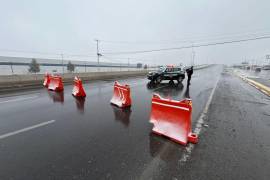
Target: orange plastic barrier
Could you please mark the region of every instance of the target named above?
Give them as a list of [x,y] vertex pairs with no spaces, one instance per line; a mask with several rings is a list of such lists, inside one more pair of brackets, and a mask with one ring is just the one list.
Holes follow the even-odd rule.
[[163,98],[158,95],[159,94],[154,94],[152,98],[152,108],[151,112],[150,121],[154,126],[152,130],[154,133],[168,137],[174,141],[181,144],[185,145],[189,142],[193,143],[197,143],[198,139],[197,135],[191,132],[191,125],[192,107],[192,103],[191,99],[185,99],[181,101],[177,101]]
[[51,76],[50,79],[50,84],[49,82],[48,88],[49,90],[58,91],[63,91],[64,87],[63,86],[62,78],[59,76]]
[[86,94],[83,87],[81,79],[76,76],[75,75],[74,82],[74,86],[73,88],[72,95],[76,97],[86,97]]
[[50,83],[50,79],[51,75],[48,73],[46,73],[44,77],[44,79],[43,86],[48,87],[49,83]]
[[119,107],[127,107],[131,106],[131,102],[130,89],[129,85],[121,85],[116,81],[114,84],[114,91],[113,96],[110,102],[115,105]]

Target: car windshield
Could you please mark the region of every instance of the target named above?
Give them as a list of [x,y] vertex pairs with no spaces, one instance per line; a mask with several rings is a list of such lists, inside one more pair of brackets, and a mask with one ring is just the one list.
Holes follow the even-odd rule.
[[160,67],[158,70],[158,72],[163,72],[165,69],[165,67]]

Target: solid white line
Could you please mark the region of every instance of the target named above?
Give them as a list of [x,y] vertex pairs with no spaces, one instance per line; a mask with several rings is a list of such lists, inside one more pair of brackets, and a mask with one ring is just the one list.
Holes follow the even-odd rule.
[[187,111],[189,111],[189,108],[182,107],[171,105],[161,103],[157,102],[153,102],[151,103],[156,104],[169,107],[180,109]]
[[[198,120],[195,127],[194,133],[198,135],[198,137],[201,131],[202,127],[202,126],[204,123],[204,119],[208,111],[210,105],[212,101],[213,96],[217,87],[218,82],[219,82],[220,77],[219,75],[218,79],[215,84],[214,88],[212,90],[205,107]],[[184,153],[183,154],[180,160],[178,161],[181,163],[183,163],[187,161],[191,155],[192,151],[194,148],[194,144],[189,143],[187,147],[186,148],[186,152]]]
[[0,104],[5,103],[11,102],[15,102],[29,99],[36,98],[39,96],[32,96],[30,97],[20,98],[7,100],[5,101],[0,101]]
[[29,131],[33,129],[48,125],[49,124],[56,122],[54,121],[56,120],[52,120],[38,124],[25,128],[12,132],[1,135],[0,136],[0,140],[3,139],[7,138],[11,136],[19,134],[24,132]]

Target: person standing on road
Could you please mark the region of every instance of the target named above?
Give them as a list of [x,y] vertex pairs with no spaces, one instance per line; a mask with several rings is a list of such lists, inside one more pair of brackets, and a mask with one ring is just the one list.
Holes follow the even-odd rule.
[[191,68],[186,69],[186,71],[188,78],[188,82],[187,80],[188,84],[189,85],[190,85],[191,77],[193,73],[193,66],[189,67]]

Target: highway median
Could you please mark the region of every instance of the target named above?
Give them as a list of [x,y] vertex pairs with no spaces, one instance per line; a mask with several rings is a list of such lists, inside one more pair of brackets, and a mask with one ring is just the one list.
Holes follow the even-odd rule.
[[[7,92],[21,90],[33,89],[38,88],[42,88],[43,86],[42,84],[44,79],[44,75],[42,74],[28,74],[26,75],[6,75],[0,76],[0,93],[3,94]],[[123,71],[103,72],[99,72],[77,73],[70,73],[60,74],[62,75],[64,84],[72,84],[75,76],[77,76],[81,78],[84,82],[95,80],[104,80],[118,78],[123,78],[137,76],[142,76],[146,75],[149,71],[150,70],[142,70],[140,71]]]
[[[33,89],[42,88],[43,86],[42,84],[44,80],[44,74],[25,74],[19,75],[13,74],[15,75],[0,75],[0,94],[4,94],[8,92]],[[98,72],[74,73],[69,73],[59,74],[63,79],[63,83],[66,84],[72,84],[75,76],[80,77],[80,79],[84,82],[92,81],[97,80],[106,80],[111,79],[122,78],[138,76],[146,76],[146,75],[150,70],[139,70],[133,71],[135,70],[131,71],[114,71],[106,72],[102,71]],[[207,68],[211,66],[212,65],[196,65],[198,66],[194,66],[194,70],[197,70]]]

